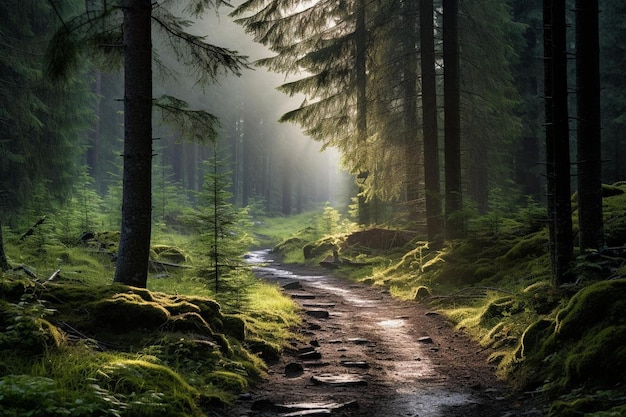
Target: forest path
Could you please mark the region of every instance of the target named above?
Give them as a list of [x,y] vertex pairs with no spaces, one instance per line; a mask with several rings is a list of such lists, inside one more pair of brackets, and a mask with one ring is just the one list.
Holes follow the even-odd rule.
[[541,416],[538,410],[507,397],[507,387],[495,378],[493,367],[486,362],[486,352],[452,326],[441,316],[419,303],[395,299],[381,288],[352,283],[324,272],[296,265],[281,265],[273,262],[268,251],[257,251],[250,254],[249,262],[255,265],[255,273],[259,278],[279,284],[302,308],[303,323],[299,331],[302,340],[293,342],[293,349],[285,353],[277,363],[271,364],[267,378],[238,400],[229,412],[230,416],[283,417],[312,416],[373,416],[486,417]]

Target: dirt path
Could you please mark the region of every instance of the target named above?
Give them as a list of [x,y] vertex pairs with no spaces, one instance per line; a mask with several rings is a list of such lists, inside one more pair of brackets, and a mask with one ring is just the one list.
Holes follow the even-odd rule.
[[[380,288],[355,284],[334,277],[322,270],[314,271],[288,265],[270,264],[256,267],[258,277],[277,283],[301,305],[303,313],[302,341],[293,343],[293,349],[285,354],[278,363],[272,364],[267,379],[238,400],[231,412],[231,416],[285,417],[308,416],[431,416],[497,417],[536,416],[542,415],[526,402],[524,406],[507,395],[506,387],[493,376],[493,369],[486,361],[486,353],[464,335],[458,332],[439,315],[414,302],[403,302],[393,298]],[[268,252],[254,252],[250,262],[259,263],[268,259]]]

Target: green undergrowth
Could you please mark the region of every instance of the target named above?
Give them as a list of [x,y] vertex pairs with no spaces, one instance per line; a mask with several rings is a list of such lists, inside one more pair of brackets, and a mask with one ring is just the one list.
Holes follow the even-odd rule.
[[6,247],[9,260],[14,268],[0,277],[0,416],[118,416],[152,416],[201,417],[223,408],[263,376],[268,361],[275,360],[294,335],[292,331],[299,322],[297,306],[274,286],[259,282],[246,267],[220,280],[220,291],[215,294],[212,283],[196,275],[193,251],[185,251],[185,240],[177,238],[151,248],[151,257],[160,269],[151,270],[147,290],[112,283],[113,265],[108,248],[112,247],[103,235],[96,243],[70,245],[36,239],[20,241],[9,235]]
[[[356,244],[351,234],[341,234],[312,241],[288,240],[275,248],[315,253],[309,262],[317,263],[330,257],[333,249],[338,251],[340,258],[353,262],[343,262],[334,272],[353,280],[384,287],[397,297],[424,303],[446,316],[459,329],[470,335],[487,355],[499,376],[520,392],[533,392],[544,406],[547,416],[622,416],[626,410],[626,387],[623,380],[626,370],[626,271],[622,250],[579,255],[570,272],[576,282],[557,288],[553,284],[548,250],[549,236],[542,219],[545,214],[530,206],[509,219],[479,218],[468,222],[467,238],[437,246],[428,245],[423,236],[417,236],[408,243],[383,249]],[[607,247],[621,247],[626,240],[626,185],[605,186],[604,209]]]

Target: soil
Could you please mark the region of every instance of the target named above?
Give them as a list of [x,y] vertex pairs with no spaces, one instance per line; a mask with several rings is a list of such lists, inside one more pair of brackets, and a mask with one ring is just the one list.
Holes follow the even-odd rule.
[[300,336],[277,362],[270,364],[268,375],[262,382],[240,397],[229,412],[229,416],[267,417],[326,416],[432,416],[497,417],[541,416],[539,409],[530,398],[512,395],[507,386],[495,377],[493,367],[487,361],[487,352],[454,327],[442,316],[420,303],[395,299],[383,288],[357,284],[333,276],[327,270],[272,263],[266,250],[252,253],[250,261],[257,264],[255,270],[258,277],[281,285],[302,308],[302,326],[298,331]]

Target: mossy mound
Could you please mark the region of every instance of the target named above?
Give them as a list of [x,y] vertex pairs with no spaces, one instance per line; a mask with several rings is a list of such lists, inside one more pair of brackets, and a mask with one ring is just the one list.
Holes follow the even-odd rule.
[[150,247],[154,255],[154,260],[165,261],[180,264],[187,262],[187,256],[183,250],[177,247],[166,245],[154,245]]
[[119,293],[105,299],[94,301],[85,305],[85,308],[92,312],[93,320],[93,325],[108,329],[115,333],[126,333],[132,331],[150,331],[155,330],[166,323],[170,316],[169,312],[162,306],[155,302],[145,301],[140,295],[131,293]]
[[[560,395],[581,390],[588,393],[612,390],[622,385],[623,376],[626,372],[626,279],[597,282],[582,289],[571,298],[566,306],[557,311],[555,319],[542,319],[534,323],[525,331],[516,354],[520,362],[517,376],[525,389],[541,386],[552,395]],[[600,412],[616,405],[610,402],[593,401],[586,395],[580,395],[575,398],[554,403],[550,415],[584,415],[588,412]],[[572,414],[559,414],[564,410],[579,410]]]

